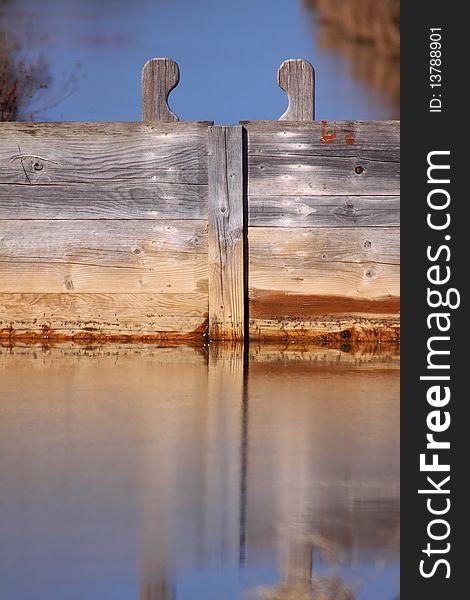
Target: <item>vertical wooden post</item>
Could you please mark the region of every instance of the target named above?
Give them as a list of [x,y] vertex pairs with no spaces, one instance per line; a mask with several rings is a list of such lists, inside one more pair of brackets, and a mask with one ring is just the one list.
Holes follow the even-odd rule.
[[178,121],[178,118],[169,107],[167,102],[170,92],[178,85],[180,77],[178,64],[169,58],[155,58],[148,61],[144,66],[142,72],[142,120],[147,121],[160,121],[169,122]]
[[315,73],[312,65],[306,59],[292,59],[284,61],[280,66],[277,75],[279,85],[287,94],[289,101],[288,107],[286,111],[278,120],[301,121],[313,121],[315,117],[314,105],[315,99]]
[[209,159],[208,163],[209,197],[209,329],[211,339],[241,340],[244,336],[245,318],[244,298],[245,294],[244,261],[244,193],[243,170],[243,128],[239,126],[209,126]]

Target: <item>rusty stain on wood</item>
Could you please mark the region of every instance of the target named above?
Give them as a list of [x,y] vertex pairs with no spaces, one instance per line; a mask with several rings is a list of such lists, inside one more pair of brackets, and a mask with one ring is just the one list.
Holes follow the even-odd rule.
[[338,296],[291,294],[276,292],[262,292],[255,290],[250,295],[250,316],[255,319],[277,319],[281,321],[287,318],[297,318],[319,317],[323,315],[393,315],[397,317],[400,311],[400,298],[396,296],[370,299]]
[[0,329],[0,345],[14,346],[18,344],[33,345],[39,344],[49,346],[69,342],[83,346],[111,344],[143,344],[174,345],[182,343],[196,345],[206,344],[208,334],[207,318],[202,324],[192,331],[184,333],[177,331],[167,331],[142,334],[125,332],[113,333],[96,330],[96,331],[84,329],[77,331],[57,330],[46,327],[36,330],[16,330],[12,328]]
[[324,344],[339,343],[348,345],[357,343],[372,342],[390,342],[397,343],[400,339],[400,323],[398,317],[394,319],[390,317],[381,319],[360,317],[352,317],[348,315],[336,318],[323,314],[318,320],[291,319],[277,320],[250,320],[250,340],[262,342],[277,341],[290,344]]

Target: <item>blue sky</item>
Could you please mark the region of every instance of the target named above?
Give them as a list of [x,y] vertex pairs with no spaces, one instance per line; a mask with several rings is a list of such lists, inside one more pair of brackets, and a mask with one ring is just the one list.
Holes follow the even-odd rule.
[[233,123],[247,119],[276,119],[284,110],[287,99],[276,83],[277,66],[286,58],[306,58],[315,66],[317,79],[317,119],[391,119],[392,112],[385,97],[352,77],[352,64],[344,56],[318,48],[316,41],[318,24],[299,0],[238,0],[234,2],[210,0],[98,0],[42,0],[39,9],[36,0],[17,0],[11,7],[11,28],[14,33],[27,31],[22,44],[29,55],[42,54],[49,63],[54,84],[47,97],[36,104],[36,108],[51,104],[51,99],[59,98],[67,78],[79,60],[76,89],[56,106],[40,113],[40,118],[48,120],[84,120],[103,121],[140,120],[140,69],[150,57],[171,57],[180,64],[181,83],[171,96],[170,104],[182,120],[213,120],[218,123]]

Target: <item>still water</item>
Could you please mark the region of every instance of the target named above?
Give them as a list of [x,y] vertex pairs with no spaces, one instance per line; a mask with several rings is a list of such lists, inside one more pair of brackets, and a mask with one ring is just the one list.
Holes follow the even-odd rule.
[[[171,57],[180,64],[182,81],[170,98],[170,105],[182,120],[212,120],[218,123],[233,123],[249,119],[276,119],[286,110],[287,98],[276,84],[276,70],[285,58],[306,58],[315,66],[317,79],[317,119],[396,119],[398,112],[399,79],[398,46],[393,52],[382,52],[373,45],[354,41],[357,34],[326,25],[318,6],[331,6],[334,13],[338,12],[335,1],[295,0],[239,0],[235,1],[201,0],[40,0],[0,0],[0,39],[2,31],[6,34],[18,60],[34,63],[39,61],[49,86],[39,92],[23,115],[25,120],[70,121],[131,121],[140,119],[140,72],[144,63],[151,57]],[[387,33],[390,23],[374,23],[368,6],[369,24],[362,3],[351,0],[351,14],[365,22],[369,31],[380,25]]]
[[395,600],[399,592],[399,373],[397,357],[392,353],[280,349],[258,347],[223,349],[115,347],[97,349],[66,346],[55,348],[0,348],[0,598],[20,600],[310,600]]

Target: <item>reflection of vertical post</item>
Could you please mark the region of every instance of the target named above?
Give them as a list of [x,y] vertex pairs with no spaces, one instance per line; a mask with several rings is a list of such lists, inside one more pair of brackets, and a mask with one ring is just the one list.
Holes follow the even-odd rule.
[[287,555],[285,559],[284,569],[285,573],[285,581],[289,584],[307,590],[311,588],[312,581],[313,561],[313,544],[304,541],[300,539],[295,539],[295,533],[292,539],[288,541],[287,551]]
[[239,543],[239,567],[244,568],[246,557],[246,531],[247,509],[247,485],[248,463],[248,436],[249,414],[249,395],[248,391],[249,377],[249,348],[248,343],[244,346],[243,357],[243,385],[242,402],[241,425],[240,462],[240,502],[239,525],[240,536]]
[[142,584],[140,590],[140,600],[176,600],[176,594],[175,590],[171,587],[169,587],[167,581],[158,581],[158,582]]
[[[230,463],[228,467],[239,463],[239,469],[236,483],[230,476],[230,468],[224,468],[224,486],[230,486],[229,495],[225,497],[226,503],[236,499],[238,506],[238,520],[232,524],[237,528],[238,558],[241,567],[245,561],[246,534],[247,469],[248,465],[248,406],[247,383],[247,348],[241,342],[211,345],[209,355],[209,395],[211,403],[228,404],[224,411],[230,418],[229,424],[230,430],[238,433],[233,445],[226,438],[223,443],[233,449],[233,455],[229,456]],[[237,508],[227,508],[222,516],[225,520],[237,513]],[[236,427],[235,417],[240,423],[240,429]]]

